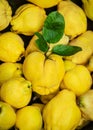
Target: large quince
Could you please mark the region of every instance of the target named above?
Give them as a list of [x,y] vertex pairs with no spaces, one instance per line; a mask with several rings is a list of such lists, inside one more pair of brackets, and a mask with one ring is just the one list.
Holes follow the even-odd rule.
[[16,118],[15,129],[26,130],[41,130],[42,128],[43,122],[41,112],[39,107],[31,105],[27,105],[29,106],[26,106],[18,110],[17,110],[16,114]]
[[31,82],[27,81],[29,80],[25,80],[25,78],[21,77],[14,77],[12,78],[11,78],[2,84],[0,92],[0,97],[2,101],[4,101],[9,104],[13,107],[18,109],[23,107],[27,105],[28,105],[29,101],[30,102],[32,95],[32,91]]
[[22,38],[18,35],[14,33],[9,31],[10,32],[5,32],[0,35],[0,60],[4,62],[16,62],[21,60],[21,59],[24,55],[25,50],[24,46],[24,42]]
[[30,53],[25,59],[23,63],[23,73],[26,79],[30,81],[31,81],[33,90],[34,91],[42,95],[47,95],[56,91],[59,87],[60,83],[63,78],[65,72],[64,63],[61,57],[61,56],[54,54],[52,54],[47,57],[41,52],[35,52],[37,51]]
[[81,118],[81,113],[79,108],[76,103],[76,98],[74,93],[73,92],[66,89],[65,89],[61,91],[53,98],[44,106],[43,113],[44,126],[44,130],[75,130],[75,129],[77,126]]
[[79,35],[83,33],[87,30],[87,19],[85,13],[82,8],[81,9],[78,5],[71,1],[67,0],[68,1],[63,1],[59,2],[58,6],[57,7],[58,12],[59,12],[64,16],[65,22],[65,34],[67,35],[72,39]]
[[20,34],[28,35],[32,35],[36,32],[41,30],[46,17],[46,13],[44,9],[37,6],[33,4],[23,4],[25,5],[21,5],[16,11],[13,17],[12,18],[10,25],[11,23],[11,29],[12,31],[17,33]]
[[68,89],[72,91],[78,96],[82,95],[83,94],[88,91],[91,87],[92,83],[92,77],[90,73],[87,68],[83,65],[76,65],[75,67],[67,71],[65,74],[61,85],[60,85],[62,89],[64,88]]

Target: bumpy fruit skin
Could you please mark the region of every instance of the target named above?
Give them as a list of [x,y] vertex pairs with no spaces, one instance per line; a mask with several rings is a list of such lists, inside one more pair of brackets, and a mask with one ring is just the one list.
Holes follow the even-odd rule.
[[18,77],[22,75],[22,64],[20,63],[13,63],[8,62],[0,64],[0,86],[5,82],[11,78],[14,77]]
[[88,18],[93,21],[93,0],[82,0],[83,6],[83,8]]
[[64,57],[67,59],[72,60],[72,62],[73,62],[77,64],[84,64],[85,65],[88,61],[93,53],[93,31],[89,30],[88,30],[76,38],[70,41],[72,42],[69,42],[69,45],[76,46],[78,46],[82,48],[82,51],[79,52],[71,56]]
[[67,1],[63,1],[59,2],[58,6],[57,7],[58,12],[59,12],[64,16],[65,22],[65,34],[69,36],[70,38],[71,39],[72,39],[79,35],[83,33],[87,30],[87,19],[85,13],[82,8],[81,8],[73,2],[68,0]]
[[54,6],[58,4],[61,0],[49,0],[51,1],[43,0],[26,0],[28,1],[39,6],[43,8],[49,8]]
[[61,57],[55,54],[52,54],[48,57],[46,57],[43,53],[39,52],[33,52],[29,54],[25,59],[23,65],[23,73],[26,79],[30,81],[31,81],[33,90],[34,91],[42,95],[47,95],[56,91],[59,87],[60,83],[63,78],[65,71],[64,67],[64,63]]
[[0,36],[0,60],[4,62],[16,62],[20,60],[21,60],[21,59],[24,54],[25,49],[24,46],[24,42],[20,36],[12,32],[4,32],[6,33],[2,33]]
[[27,105],[28,105],[29,101],[30,102],[32,95],[32,91],[31,82],[30,82],[26,80],[22,77],[15,77],[13,78],[12,78],[8,80],[4,83],[3,84],[1,87],[0,95],[2,100],[8,103],[15,108],[21,108]]
[[0,31],[4,30],[7,26],[8,27],[9,24],[12,18],[12,11],[11,7],[8,2],[7,0],[0,0]]
[[[92,77],[90,73],[87,68],[83,65],[76,65],[75,67],[65,73],[64,77],[62,83],[63,81],[64,86],[63,87],[68,89],[72,91],[78,96],[82,95],[83,94],[88,91],[91,87],[92,83]],[[62,86],[61,87],[62,89]]]
[[36,106],[25,106],[25,107],[18,110],[16,114],[17,115],[15,127],[21,130],[41,130],[43,124],[42,119],[40,108],[39,108]]
[[32,35],[36,32],[41,30],[46,17],[46,13],[44,9],[37,6],[33,4],[23,4],[25,5],[21,5],[16,11],[15,14],[12,19],[10,25],[11,23],[12,28],[11,26],[11,31],[15,32],[19,34],[23,34],[29,36],[27,35]]
[[44,126],[44,130],[49,130],[53,129],[54,130],[75,130],[75,129],[77,126],[81,118],[81,113],[79,108],[76,104],[75,94],[71,91],[65,89],[61,91],[53,98],[46,104],[43,110],[43,114]]
[[2,101],[0,101],[0,130],[7,130],[14,126],[16,121],[16,114],[13,108],[8,104]]

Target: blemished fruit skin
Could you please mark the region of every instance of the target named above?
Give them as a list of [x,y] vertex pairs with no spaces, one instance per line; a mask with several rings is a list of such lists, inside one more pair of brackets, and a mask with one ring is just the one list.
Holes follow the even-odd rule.
[[39,94],[43,95],[47,95],[56,91],[59,87],[60,83],[63,78],[65,72],[64,63],[61,56],[59,56],[55,54],[53,54],[48,57],[47,57],[41,52],[33,52],[29,54],[25,59],[23,65],[23,73],[26,79],[30,81],[31,81],[32,85],[32,87],[33,91],[37,92]]
[[6,102],[0,101],[0,130],[7,130],[14,126],[16,121],[16,114],[14,110],[11,106],[12,105],[7,104]]

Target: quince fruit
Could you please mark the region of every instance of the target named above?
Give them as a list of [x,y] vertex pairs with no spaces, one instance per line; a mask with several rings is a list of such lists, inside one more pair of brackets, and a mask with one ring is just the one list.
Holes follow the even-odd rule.
[[78,125],[81,118],[81,112],[79,108],[76,103],[76,97],[74,93],[73,92],[66,89],[65,89],[63,90],[62,90],[53,98],[44,106],[43,113],[44,126],[44,130],[52,130],[50,129],[55,130],[75,130],[75,129]]
[[57,5],[61,0],[49,0],[51,1],[43,0],[26,0],[28,1],[43,8],[49,8]]
[[15,32],[19,34],[23,34],[29,36],[27,35],[32,35],[36,32],[40,31],[41,30],[46,17],[46,13],[44,9],[37,6],[33,4],[23,4],[25,5],[21,5],[16,11],[15,14],[12,18],[11,23],[10,23],[12,27],[11,26],[11,31]]
[[71,56],[67,56],[64,58],[68,59],[77,64],[84,64],[85,65],[88,61],[93,53],[93,31],[89,30],[88,30],[76,38],[70,41],[69,44],[70,45],[74,46],[78,46],[82,48],[82,51],[79,52]]
[[43,123],[41,113],[40,108],[36,106],[28,105],[30,106],[26,106],[20,109],[16,112],[16,121],[15,125],[16,129],[25,130],[41,130]]
[[92,14],[93,10],[93,0],[82,0],[83,6],[84,12],[85,10],[86,15],[89,19],[93,21],[93,12]]
[[0,31],[4,30],[7,26],[8,27],[9,24],[12,18],[12,11],[11,7],[8,2],[7,0],[0,0]]
[[5,82],[11,78],[14,77],[18,77],[22,75],[22,64],[20,63],[15,63],[8,62],[0,64],[0,86]]
[[27,105],[28,105],[29,101],[30,102],[32,95],[32,91],[31,82],[27,81],[25,78],[21,77],[14,77],[8,80],[2,84],[0,93],[1,99],[2,100],[6,102],[15,108],[21,108]]
[[92,112],[93,108],[93,89],[91,89],[89,90],[85,93],[78,97],[78,101],[79,107],[82,112],[85,119],[88,120],[93,121],[93,110]]
[[23,63],[23,73],[26,79],[30,81],[31,81],[32,85],[32,87],[33,91],[34,91],[41,95],[47,95],[54,92],[58,89],[65,72],[64,63],[61,57],[61,56],[54,54],[49,55],[48,57],[43,54],[42,52],[38,52],[34,51],[35,52],[30,53],[25,59]]
[[87,30],[87,18],[84,11],[83,10],[83,9],[78,6],[78,5],[71,1],[67,0],[68,1],[63,1],[59,2],[57,8],[58,12],[59,12],[64,16],[65,22],[65,34],[69,36],[70,38],[71,39],[72,39],[83,33]]
[[1,101],[0,102],[0,130],[8,130],[15,125],[16,119],[16,113],[13,108],[12,106],[5,102]]
[[88,91],[91,87],[92,83],[92,77],[90,73],[87,68],[83,65],[76,65],[75,67],[67,71],[64,76],[62,83],[60,86],[62,87],[60,88],[65,88],[70,90],[74,92],[77,96],[79,96],[83,94]]
[[0,60],[4,62],[15,62],[20,61],[22,57],[24,54],[25,49],[24,46],[24,42],[22,38],[18,35],[12,32],[5,32],[1,34],[0,37]]

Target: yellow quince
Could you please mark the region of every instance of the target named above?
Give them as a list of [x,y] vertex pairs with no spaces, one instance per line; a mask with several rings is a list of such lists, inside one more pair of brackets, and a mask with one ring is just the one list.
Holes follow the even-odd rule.
[[74,46],[78,46],[82,48],[82,51],[79,52],[71,56],[67,56],[64,58],[68,59],[77,64],[84,64],[85,65],[88,61],[93,53],[93,31],[89,30],[88,30],[76,38],[70,41],[69,44],[70,45]]
[[67,1],[63,1],[59,2],[57,8],[58,12],[59,12],[64,16],[65,22],[65,34],[69,36],[70,38],[71,39],[72,39],[83,33],[87,30],[87,18],[85,14],[85,13],[82,8],[81,8],[76,4],[73,2],[69,0],[65,0]]
[[17,77],[21,76],[23,72],[22,71],[22,64],[20,63],[15,63],[8,62],[0,64],[0,86],[5,82],[11,78],[13,77]]
[[43,123],[40,109],[36,106],[30,105],[28,106],[26,106],[20,109],[16,112],[16,120],[15,127],[16,129],[25,130],[41,130]]
[[22,57],[24,54],[25,49],[24,46],[24,42],[22,38],[18,35],[12,32],[5,32],[1,34],[0,37],[0,60],[4,62],[15,62],[20,61]]
[[15,108],[21,108],[27,105],[28,105],[29,101],[30,102],[32,95],[32,91],[31,82],[30,82],[24,78],[22,77],[14,77],[8,80],[2,84],[0,93],[1,99],[2,100],[6,102]]
[[28,1],[43,8],[49,8],[57,5],[61,0],[49,0],[51,1],[43,0],[26,0]]
[[53,98],[46,104],[43,110],[43,114],[44,126],[44,130],[51,130],[49,129],[58,130],[75,130],[75,129],[78,125],[79,122],[81,118],[81,113],[79,108],[76,103],[76,97],[74,93],[73,92],[66,89],[65,89],[61,91]]
[[65,72],[64,63],[61,57],[61,56],[54,54],[52,54],[47,57],[41,52],[35,52],[37,51],[30,53],[25,59],[23,63],[23,73],[26,79],[30,81],[31,81],[32,85],[32,87],[33,91],[34,91],[42,95],[47,95],[54,92],[58,89]]
[[93,10],[93,0],[82,0],[83,6],[83,8],[88,18],[93,21],[93,12],[92,14]]
[[90,73],[87,68],[83,65],[76,65],[75,67],[67,71],[65,74],[61,85],[60,85],[62,89],[64,88],[68,89],[72,91],[78,96],[79,96],[86,92],[91,88],[92,82],[92,77]]
[[9,24],[12,18],[12,9],[7,0],[0,0],[0,31],[4,30],[7,26],[8,27]]
[[16,11],[15,14],[12,19],[10,25],[11,23],[12,28],[11,26],[11,31],[15,32],[19,34],[30,35],[32,35],[36,32],[41,30],[45,19],[46,17],[46,13],[44,9],[37,6],[33,4],[23,4],[25,5],[21,5]]

